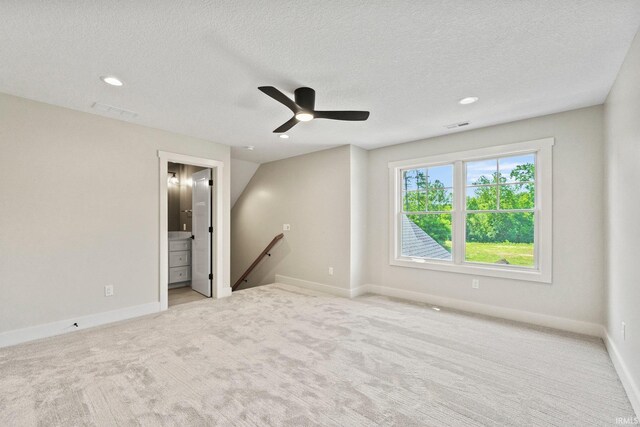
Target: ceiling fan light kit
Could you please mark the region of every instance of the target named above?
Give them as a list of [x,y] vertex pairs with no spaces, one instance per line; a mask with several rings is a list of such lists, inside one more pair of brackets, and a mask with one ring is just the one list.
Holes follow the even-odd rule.
[[315,90],[307,87],[300,87],[294,91],[295,102],[288,97],[276,88],[271,86],[262,86],[257,89],[284,105],[292,111],[294,115],[291,119],[273,131],[275,133],[284,133],[300,122],[310,121],[314,119],[325,119],[351,121],[365,121],[369,116],[369,111],[315,111]]

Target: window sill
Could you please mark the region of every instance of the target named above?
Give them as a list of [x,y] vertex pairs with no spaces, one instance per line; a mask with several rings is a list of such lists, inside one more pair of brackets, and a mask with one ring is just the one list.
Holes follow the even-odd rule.
[[539,270],[527,270],[519,268],[497,267],[474,264],[453,264],[452,262],[428,260],[413,260],[405,258],[390,259],[390,265],[404,267],[449,272],[463,274],[494,277],[551,284],[551,273],[546,274]]

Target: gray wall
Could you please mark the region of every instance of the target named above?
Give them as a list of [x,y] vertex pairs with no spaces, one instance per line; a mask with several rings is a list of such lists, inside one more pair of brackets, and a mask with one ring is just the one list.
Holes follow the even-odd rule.
[[[252,285],[272,282],[277,274],[352,290],[363,284],[368,284],[455,300],[585,322],[591,330],[604,322],[604,246],[603,161],[604,149],[603,106],[592,107],[367,151],[348,146],[265,164],[259,168],[232,211],[232,278],[237,278],[285,223],[291,223],[292,227],[275,258],[265,261],[250,281]],[[486,277],[479,277],[481,289],[471,289],[471,275],[389,266],[389,207],[388,162],[550,137],[555,137],[556,143],[553,149],[554,221],[553,246],[553,284]],[[335,276],[327,276],[327,266],[335,266]]]
[[248,161],[240,160],[231,158],[231,207],[233,207],[240,196],[260,165],[260,164]]
[[[608,307],[607,332],[625,364],[629,375],[634,383],[636,399],[636,411],[640,410],[640,371],[640,281],[636,273],[640,252],[638,245],[640,241],[640,223],[638,219],[640,210],[640,36],[637,35],[605,104],[606,150],[606,157],[605,204],[607,208],[607,301]],[[624,320],[626,324],[626,340],[622,337],[621,324]]]
[[[344,146],[337,148],[263,164],[258,169],[233,208],[231,228],[232,242],[232,281],[236,280],[274,237],[281,232],[283,223],[291,224],[291,231],[285,232],[285,237],[272,252],[272,257],[266,259],[249,278],[248,286],[275,282],[275,273],[343,288],[350,288],[350,147]],[[334,276],[327,275],[329,266],[334,267]]]
[[[603,171],[603,139],[602,106],[556,114],[373,150],[369,152],[368,258],[367,281],[373,284],[460,300],[601,324],[604,318],[603,289]],[[531,282],[485,277],[480,277],[480,289],[471,289],[472,275],[391,266],[388,261],[389,247],[389,229],[388,162],[544,138],[555,137],[556,143],[553,149],[553,279],[552,285]]]
[[[224,223],[229,225],[229,147],[214,143],[6,95],[0,93],[0,157],[4,161],[0,185],[0,332],[158,301],[159,297],[159,161],[157,151],[162,150],[224,161]],[[229,265],[229,229],[227,225],[224,230],[225,266]],[[115,296],[104,298],[104,287],[107,283],[115,285]],[[222,280],[228,285],[229,275]]]

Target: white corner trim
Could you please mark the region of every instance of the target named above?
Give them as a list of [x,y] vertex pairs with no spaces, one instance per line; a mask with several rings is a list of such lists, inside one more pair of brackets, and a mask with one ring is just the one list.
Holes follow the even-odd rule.
[[572,332],[587,335],[598,337],[602,337],[602,326],[598,324],[531,312],[484,304],[468,301],[444,297],[418,292],[370,284],[363,286],[368,293],[427,303],[443,307],[510,320]]
[[629,371],[614,342],[611,338],[606,329],[605,328],[603,335],[603,340],[610,357],[630,401],[633,409],[635,412],[636,416],[640,417],[640,387],[634,380]]
[[[110,323],[159,312],[160,308],[160,302],[152,302],[145,304],[94,314],[68,319],[0,333],[0,348],[14,345],[38,339],[45,338],[68,333]],[[73,326],[74,323],[78,323],[78,327]]]
[[351,291],[348,289],[338,287],[305,280],[290,277],[276,274],[275,277],[275,282],[319,292],[325,293],[337,296],[349,298],[351,297]]
[[351,289],[350,296],[352,298],[365,294],[369,292],[370,292],[369,287],[368,285],[361,285],[361,286]]
[[220,289],[220,293],[217,297],[218,299],[228,297],[232,295],[232,288],[228,286],[224,286]]

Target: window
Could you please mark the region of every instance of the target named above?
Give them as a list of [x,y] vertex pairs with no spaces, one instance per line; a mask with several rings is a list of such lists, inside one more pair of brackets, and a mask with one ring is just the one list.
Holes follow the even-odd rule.
[[390,264],[395,265],[546,282],[551,281],[551,153],[553,137],[541,140],[412,160],[389,163],[392,213]]
[[451,260],[452,228],[452,219],[451,214],[453,203],[452,195],[453,187],[453,165],[402,170],[402,222],[401,252],[403,256],[418,258],[430,258]]
[[534,239],[535,217],[535,153],[477,161],[465,162],[466,170],[465,242],[465,261],[492,264],[515,265],[531,268],[535,267]]

